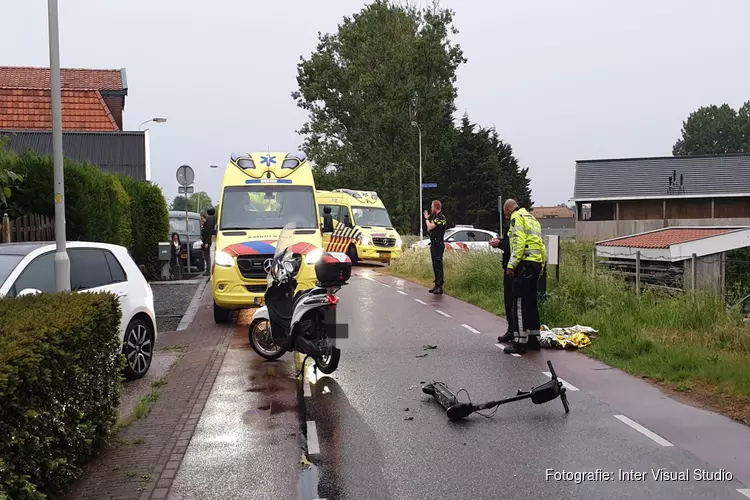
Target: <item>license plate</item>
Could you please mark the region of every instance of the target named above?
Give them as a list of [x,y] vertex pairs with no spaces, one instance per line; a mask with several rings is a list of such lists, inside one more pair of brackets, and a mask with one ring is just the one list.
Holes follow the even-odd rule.
[[380,256],[383,258],[389,258],[391,257],[391,253],[389,252],[380,252]]

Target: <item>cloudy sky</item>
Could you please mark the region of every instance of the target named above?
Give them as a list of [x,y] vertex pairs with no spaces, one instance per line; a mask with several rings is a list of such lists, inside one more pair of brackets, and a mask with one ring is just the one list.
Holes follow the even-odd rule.
[[[668,155],[688,114],[702,105],[727,103],[736,108],[750,98],[750,66],[748,62],[750,3],[745,0],[632,0],[625,2],[540,0],[532,2],[497,0],[442,0],[442,4],[456,10],[457,39],[469,61],[458,72],[457,117],[467,111],[475,123],[494,127],[512,146],[522,165],[530,167],[533,195],[536,205],[563,203],[572,196],[575,159]],[[131,130],[150,117],[165,116],[169,122],[151,126],[153,178],[171,199],[176,193],[175,169],[185,162],[196,170],[196,190],[204,190],[217,200],[223,172],[209,169],[210,164],[225,165],[232,151],[265,150],[296,150],[302,141],[295,132],[307,118],[289,96],[296,87],[296,63],[316,47],[317,33],[334,31],[343,16],[359,11],[365,2],[350,0],[288,0],[272,2],[249,0],[180,1],[176,0],[131,0],[124,2],[93,0],[64,0],[60,2],[61,66],[85,68],[126,68],[129,88],[125,111],[125,128]],[[0,35],[0,65],[49,66],[46,0],[1,0],[3,19]]]

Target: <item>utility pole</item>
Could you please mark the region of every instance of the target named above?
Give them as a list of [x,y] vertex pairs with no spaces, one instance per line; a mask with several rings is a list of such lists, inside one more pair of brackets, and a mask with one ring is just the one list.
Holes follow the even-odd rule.
[[49,49],[50,63],[50,90],[52,114],[52,133],[54,173],[55,229],[56,250],[55,257],[55,280],[57,293],[71,290],[70,277],[70,263],[66,248],[65,195],[64,182],[63,146],[61,100],[61,86],[58,25],[58,0],[48,0]]

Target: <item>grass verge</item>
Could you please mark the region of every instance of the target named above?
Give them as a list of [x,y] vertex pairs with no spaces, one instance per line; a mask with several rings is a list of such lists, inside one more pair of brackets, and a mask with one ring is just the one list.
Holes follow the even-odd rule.
[[151,392],[140,401],[136,406],[133,412],[129,417],[118,422],[118,430],[127,427],[135,421],[145,418],[149,415],[153,403],[158,399],[161,389],[167,382],[166,377],[161,377],[153,381],[151,385]]
[[[540,307],[542,322],[550,327],[581,325],[591,326],[601,332],[584,353],[634,375],[646,378],[673,392],[679,398],[722,413],[750,426],[750,327],[743,323],[739,311],[728,311],[720,298],[702,294],[681,294],[673,297],[651,292],[636,294],[632,288],[604,271],[594,276],[589,266],[583,267],[581,255],[591,256],[591,246],[570,243],[563,245],[559,284],[552,275],[548,280],[548,288],[551,298]],[[499,254],[481,253],[466,254],[445,253],[445,293],[500,315],[504,314],[501,260]],[[433,277],[428,251],[406,252],[401,259],[393,262],[386,272],[424,284],[431,284]]]

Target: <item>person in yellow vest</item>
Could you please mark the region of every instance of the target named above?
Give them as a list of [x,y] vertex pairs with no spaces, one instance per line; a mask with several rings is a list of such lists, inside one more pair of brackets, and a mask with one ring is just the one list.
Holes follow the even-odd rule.
[[539,222],[525,209],[520,207],[514,199],[508,199],[504,205],[505,214],[510,217],[510,250],[511,256],[507,266],[505,279],[513,279],[513,294],[514,334],[512,345],[505,348],[504,353],[524,354],[529,350],[540,350],[540,320],[538,308],[538,282],[546,264],[547,252]]

